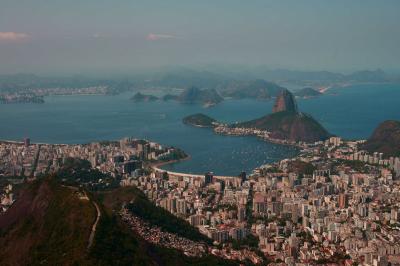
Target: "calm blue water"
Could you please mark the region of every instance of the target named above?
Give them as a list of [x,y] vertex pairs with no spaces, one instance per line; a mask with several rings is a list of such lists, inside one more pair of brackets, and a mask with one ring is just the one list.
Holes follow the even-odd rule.
[[[129,100],[131,93],[115,96],[54,96],[46,98],[46,103],[42,105],[29,104],[21,105],[0,105],[0,139],[10,139],[17,140],[28,136],[35,142],[64,143],[83,143],[101,140],[118,139],[128,136],[150,139],[165,144],[180,147],[190,154],[192,159],[165,167],[178,171],[197,173],[212,171],[221,175],[234,175],[243,170],[248,171],[264,163],[278,160],[296,155],[296,149],[264,142],[252,137],[231,137],[215,135],[211,130],[195,128],[181,124],[181,120],[184,116],[199,112],[205,113],[221,121],[230,122],[253,119],[271,112],[273,101],[241,100],[228,100],[215,107],[206,109],[195,105],[184,105],[172,102],[134,103]],[[321,122],[330,132],[346,138],[366,138],[381,121],[388,119],[400,119],[400,85],[361,85],[343,89],[335,89],[329,92],[334,94],[306,100],[299,100],[300,109],[311,114]]]

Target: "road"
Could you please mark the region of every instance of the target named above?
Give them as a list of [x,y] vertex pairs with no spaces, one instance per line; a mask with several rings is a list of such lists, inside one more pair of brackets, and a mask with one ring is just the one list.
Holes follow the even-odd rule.
[[[171,176],[176,176],[194,178],[204,178],[204,175],[192,174],[188,173],[184,173],[169,171],[167,171],[157,167],[158,166],[152,166],[152,169],[156,172],[166,172]],[[228,180],[233,179],[238,177],[232,176],[213,176],[215,179],[220,180]]]
[[92,227],[91,233],[89,239],[87,249],[90,249],[91,245],[92,247],[93,242],[97,227],[99,221],[101,217],[101,214],[100,209],[97,203],[93,201],[92,202],[95,207],[97,212],[97,216],[95,221]]

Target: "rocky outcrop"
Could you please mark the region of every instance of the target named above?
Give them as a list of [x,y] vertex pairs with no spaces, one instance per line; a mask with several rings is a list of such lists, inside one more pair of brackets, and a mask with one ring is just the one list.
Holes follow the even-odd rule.
[[295,98],[291,92],[290,93],[287,89],[283,89],[277,98],[273,107],[273,113],[282,112],[291,112],[295,113],[298,112],[297,105]]
[[247,128],[254,128],[269,131],[272,138],[285,140],[296,141],[313,142],[327,139],[330,135],[326,129],[311,116],[306,114],[283,111],[267,115],[257,119],[237,124],[233,126]]
[[317,121],[310,115],[298,112],[296,101],[292,93],[285,89],[281,93],[276,100],[273,109],[273,113],[254,120],[233,125],[234,127],[255,128],[269,131],[272,138],[294,141],[314,142],[327,139],[330,135],[328,131]]

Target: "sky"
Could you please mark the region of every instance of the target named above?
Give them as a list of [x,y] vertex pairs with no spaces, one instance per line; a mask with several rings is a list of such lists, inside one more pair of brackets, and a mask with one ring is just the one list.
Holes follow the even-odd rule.
[[117,0],[113,1],[93,0],[0,0],[0,73],[34,73],[39,74],[58,73],[82,74],[86,72],[107,71],[129,71],[167,66],[225,65],[262,66],[300,70],[350,71],[368,69],[400,70],[400,0],[278,0],[274,1],[264,0],[165,0],[155,1]]

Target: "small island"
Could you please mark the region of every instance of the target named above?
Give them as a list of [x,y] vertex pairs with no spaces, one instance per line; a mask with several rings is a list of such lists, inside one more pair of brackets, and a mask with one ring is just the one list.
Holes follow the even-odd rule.
[[206,115],[199,113],[198,114],[194,114],[183,118],[183,123],[186,124],[198,127],[215,127],[220,124],[214,119]]
[[132,96],[131,100],[135,102],[148,102],[157,101],[158,99],[158,97],[151,95],[149,95],[143,94],[139,92],[137,93],[133,96]]
[[27,103],[42,104],[45,102],[43,96],[39,96],[32,94],[8,94],[6,95],[0,95],[0,103],[5,104],[18,104]]

